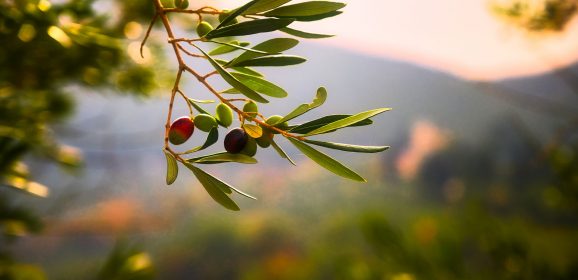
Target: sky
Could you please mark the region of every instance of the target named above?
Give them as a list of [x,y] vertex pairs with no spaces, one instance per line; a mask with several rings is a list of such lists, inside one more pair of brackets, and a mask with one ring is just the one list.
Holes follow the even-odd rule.
[[[578,60],[578,18],[574,17],[564,32],[537,35],[518,30],[500,20],[491,13],[488,0],[349,0],[343,14],[326,20],[310,23],[299,23],[293,25],[305,31],[318,33],[335,34],[335,38],[316,40],[316,43],[327,44],[374,56],[406,61],[443,71],[466,79],[479,80],[494,80],[543,73],[559,67],[566,66]],[[224,7],[232,8],[241,1],[235,0],[220,0],[215,2]]]

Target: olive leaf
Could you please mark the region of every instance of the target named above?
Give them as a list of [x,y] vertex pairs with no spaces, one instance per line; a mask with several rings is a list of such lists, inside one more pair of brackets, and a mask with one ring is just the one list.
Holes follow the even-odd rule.
[[241,73],[257,77],[263,77],[265,76],[261,73],[251,68],[247,67],[231,67],[231,69],[240,73]]
[[273,97],[280,98],[286,97],[288,95],[286,91],[280,87],[268,81],[261,78],[245,74],[232,72],[231,75],[232,75],[244,84],[255,91],[259,93]]
[[[252,49],[262,51],[269,53],[280,53],[284,51],[288,50],[296,46],[299,42],[298,40],[290,38],[274,38],[255,45]],[[263,56],[261,54],[253,52],[245,52],[240,55],[226,65],[234,65],[240,62],[251,59]]]
[[280,120],[276,123],[276,124],[285,122],[297,117],[311,110],[320,106],[326,101],[327,97],[327,92],[325,88],[324,87],[320,87],[317,91],[315,99],[310,103],[306,104],[306,103],[300,105],[295,109]]
[[187,100],[199,113],[203,114],[212,115],[209,113],[201,107],[195,103],[198,103],[193,99],[188,98]]
[[375,153],[387,150],[390,146],[365,146],[348,144],[328,142],[305,139],[304,142],[311,144],[328,148],[333,149],[351,152],[366,153]]
[[226,183],[218,179],[211,175],[196,167],[191,164],[184,164],[190,169],[201,184],[213,199],[224,207],[230,210],[236,211],[240,210],[239,206],[230,198],[226,191],[227,189],[230,193],[232,188]]
[[177,162],[174,156],[169,152],[165,150],[163,150],[164,153],[166,157],[167,163],[166,183],[167,185],[171,185],[177,179],[178,173],[178,167]]
[[226,152],[220,152],[218,153],[212,154],[194,158],[186,160],[191,163],[208,164],[216,164],[220,163],[233,162],[247,164],[255,164],[258,162],[255,158],[242,154],[233,154]]
[[259,33],[268,32],[274,31],[287,26],[293,22],[294,22],[294,19],[288,18],[279,19],[269,18],[264,19],[258,19],[239,23],[230,25],[216,29],[214,29],[208,33],[204,37],[207,39],[211,39],[223,37],[238,36],[255,34]]
[[361,121],[382,113],[391,110],[391,108],[381,108],[362,112],[357,114],[343,119],[332,122],[314,130],[307,133],[303,136],[309,136],[319,134],[338,129],[350,126]]
[[321,152],[316,150],[308,145],[298,140],[291,138],[287,139],[304,154],[318,164],[328,170],[335,174],[345,178],[360,182],[366,182],[366,180],[358,174],[342,164],[336,160]]
[[296,164],[287,154],[272,138],[270,141],[271,145],[276,151],[278,153],[280,157],[287,159],[291,164],[296,166]]
[[[289,17],[297,21],[306,22],[316,21],[331,17],[336,16],[343,13],[342,11],[332,11],[334,12],[330,12],[316,15],[306,16],[293,16]],[[284,17],[278,17],[281,18],[286,18]]]
[[210,63],[217,71],[221,75],[224,80],[240,92],[249,98],[255,101],[263,103],[268,103],[268,101],[256,92],[242,83],[233,76],[227,71],[216,61],[212,57],[207,54],[199,47],[195,46],[199,51],[203,53]]
[[346,6],[344,3],[331,2],[327,1],[311,1],[307,2],[299,3],[291,5],[283,6],[267,12],[262,15],[272,17],[290,17],[313,16],[320,15],[336,11]]
[[250,137],[254,138],[258,138],[262,136],[263,134],[263,130],[260,126],[251,124],[245,124],[242,126],[244,130]]
[[225,17],[215,29],[218,29],[222,27],[227,25],[229,22],[233,21],[236,17],[240,15],[254,5],[263,0],[253,0],[238,8],[233,11],[226,17]]
[[294,65],[302,63],[306,61],[306,59],[302,57],[289,55],[275,55],[273,56],[268,56],[262,57],[246,60],[229,65],[232,66],[287,66]]
[[256,3],[241,14],[243,15],[256,14],[262,12],[274,9],[291,1],[292,0],[261,0]]
[[[333,122],[339,120],[352,116],[353,115],[339,114],[337,115],[332,115],[326,116],[292,127],[289,131],[292,133],[305,134],[314,130],[318,128]],[[370,125],[374,122],[370,119],[366,119],[353,124],[352,123],[351,127],[356,126],[363,126]]]
[[297,37],[308,39],[317,39],[333,37],[334,35],[319,34],[315,33],[311,33],[285,27],[278,30],[280,31]]
[[209,132],[206,140],[205,141],[203,145],[198,146],[183,153],[184,154],[188,154],[203,150],[211,146],[217,142],[219,136],[218,129],[217,127],[213,127]]
[[[251,44],[247,42],[240,42],[236,40],[234,40],[230,42],[221,42],[212,40],[208,41],[210,42],[222,45],[208,52],[209,55],[219,55],[228,53],[239,50],[254,51],[256,51],[252,49],[247,47]],[[268,53],[263,52],[266,54]]]

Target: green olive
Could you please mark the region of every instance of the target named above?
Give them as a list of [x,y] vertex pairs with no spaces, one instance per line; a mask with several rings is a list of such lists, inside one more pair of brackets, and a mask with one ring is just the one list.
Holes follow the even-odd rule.
[[174,0],[174,5],[176,8],[183,9],[187,9],[189,5],[189,1],[187,0]]
[[[219,22],[221,22],[230,15],[230,11],[223,11],[223,13],[219,14],[218,18]],[[238,23],[237,19],[236,18],[234,19],[225,25],[229,25]]]
[[263,132],[262,136],[256,139],[256,142],[260,147],[265,148],[269,147],[271,144],[271,140],[272,140],[274,135],[273,134],[271,131],[265,129]]
[[217,126],[217,122],[215,118],[213,116],[206,114],[200,114],[195,116],[194,121],[195,126],[202,131],[208,132],[213,128]]
[[196,32],[197,30],[197,34],[201,37],[203,37],[208,33],[213,30],[213,28],[210,23],[209,23],[205,21],[201,21],[197,27]]
[[225,104],[224,103],[220,103],[216,108],[216,118],[220,124],[226,127],[228,127],[232,124],[233,120],[233,112],[231,108]]
[[[283,118],[282,116],[278,115],[273,115],[266,119],[266,123],[280,129],[284,130],[288,128],[288,122],[285,121],[285,122],[279,124],[275,124]],[[280,133],[276,131],[272,131],[272,133],[277,134],[279,134]]]
[[247,114],[253,118],[257,116],[258,111],[258,107],[256,103],[252,101],[248,101],[245,105],[244,104],[243,111],[250,114]]
[[256,139],[252,138],[253,137],[248,137],[247,142],[245,145],[245,147],[239,152],[242,154],[252,157],[256,154],[257,150],[257,146]]

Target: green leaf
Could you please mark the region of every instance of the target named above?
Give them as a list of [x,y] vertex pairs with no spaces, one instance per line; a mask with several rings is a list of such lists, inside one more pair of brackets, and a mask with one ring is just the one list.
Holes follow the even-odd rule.
[[317,89],[316,97],[311,103],[307,104],[304,104],[306,103],[300,105],[295,109],[280,120],[276,123],[282,123],[286,121],[288,121],[301,115],[309,111],[322,105],[326,100],[327,96],[327,92],[325,88],[321,87]]
[[166,157],[167,163],[166,183],[167,185],[171,185],[177,179],[178,173],[178,167],[177,162],[175,158],[172,154],[165,150],[163,150],[164,153]]
[[[322,14],[309,16],[295,16],[289,17],[301,22],[309,22],[316,21],[335,16],[339,15],[343,13],[342,11],[332,11],[334,12],[330,12]],[[286,18],[284,17],[278,17],[281,18]]]
[[256,58],[234,63],[229,66],[286,66],[299,64],[305,62],[306,60],[305,58],[297,56],[283,55],[277,55],[273,56],[268,56]]
[[217,185],[220,190],[227,194],[231,194],[233,190],[234,191],[239,194],[251,199],[256,200],[257,200],[257,198],[242,191],[218,179],[206,172],[190,164],[186,164],[189,166],[193,168],[198,172],[203,175],[210,177],[215,181],[215,185]]
[[222,27],[227,25],[229,22],[233,21],[236,17],[240,15],[252,6],[258,2],[262,1],[263,0],[253,0],[238,8],[233,11],[224,19],[221,22],[215,29],[218,29]]
[[[224,46],[220,46],[225,48],[221,49],[217,48],[209,52],[209,55],[215,55],[227,53],[238,49],[265,55],[275,54],[276,53],[271,53],[265,52],[242,46],[239,44],[228,43],[215,41],[213,40],[209,40],[210,42],[223,45]],[[233,50],[228,50],[231,49]]]
[[[280,53],[296,46],[299,42],[298,40],[290,38],[274,38],[261,43],[254,46],[253,49],[262,51],[270,53]],[[263,55],[253,52],[245,52],[227,64],[233,65],[242,61],[243,61],[263,56]]]
[[278,7],[287,3],[291,1],[292,0],[262,0],[260,1],[259,1],[253,5],[248,9],[241,14],[245,15],[256,14],[262,12],[270,10]]
[[230,25],[217,29],[215,29],[206,34],[204,38],[211,39],[222,37],[237,36],[256,34],[258,33],[269,32],[274,31],[287,26],[293,22],[293,19],[278,19],[268,18],[266,19],[260,19],[248,21]]
[[304,135],[309,136],[319,134],[349,126],[358,122],[374,116],[387,111],[391,110],[391,108],[380,108],[359,113],[350,117],[345,118],[328,124],[314,130]]
[[232,72],[231,75],[232,75],[244,84],[253,90],[259,93],[273,97],[280,98],[286,97],[288,95],[286,91],[280,87],[268,81],[261,78],[245,74]]
[[219,136],[217,127],[213,127],[209,132],[208,136],[203,145],[198,146],[183,153],[184,154],[188,154],[203,150],[211,146],[217,142]]
[[278,30],[297,37],[309,39],[317,39],[333,37],[334,35],[319,34],[306,32],[286,27]]
[[318,141],[306,139],[304,142],[311,144],[328,148],[333,149],[351,152],[366,153],[375,153],[387,150],[390,146],[364,146],[348,144],[336,143],[330,142]]
[[265,76],[261,73],[251,68],[247,67],[232,67],[231,69],[244,74],[251,75],[257,77],[263,77]]
[[[325,116],[321,118],[311,121],[295,126],[289,130],[291,131],[289,132],[301,134],[305,134],[314,130],[318,128],[338,120],[340,120],[353,115],[328,115],[330,116]],[[349,126],[361,126],[370,125],[374,122],[370,119],[366,119],[359,122],[355,123]]]
[[251,124],[245,124],[242,126],[245,132],[252,138],[257,138],[261,137],[263,133],[263,129],[260,126]]
[[211,175],[196,167],[191,164],[185,164],[193,173],[209,194],[216,202],[220,204],[224,207],[230,210],[236,211],[240,210],[239,206],[228,196],[225,190],[228,189],[231,193],[231,187],[226,183],[218,179]]
[[309,16],[313,16],[317,15],[324,14],[336,11],[346,6],[344,3],[331,2],[327,1],[311,1],[307,2],[299,3],[280,7],[262,14],[269,17],[292,17]]
[[221,75],[224,80],[240,92],[249,98],[255,101],[263,103],[268,103],[268,101],[256,92],[242,83],[233,76],[227,71],[216,61],[212,57],[206,54],[200,47],[194,46],[205,55],[208,60],[217,71]]
[[201,107],[198,105],[196,103],[193,99],[188,98],[187,100],[199,113],[203,114],[212,115],[209,113]]
[[229,162],[233,162],[247,164],[255,164],[258,162],[255,158],[242,154],[233,154],[225,152],[221,152],[213,154],[187,160],[187,162],[193,163],[208,164],[213,164]]
[[208,104],[213,103],[216,101],[214,100],[198,100],[196,99],[188,98],[189,102],[191,102],[203,104]]
[[296,166],[295,162],[291,159],[281,147],[272,139],[270,141],[271,145],[276,151],[279,155],[279,156],[288,160],[291,164]]
[[350,179],[355,181],[362,182],[366,182],[366,180],[358,174],[334,159],[323,153],[298,140],[291,138],[287,139],[300,150],[304,154],[318,164],[328,170],[342,177]]

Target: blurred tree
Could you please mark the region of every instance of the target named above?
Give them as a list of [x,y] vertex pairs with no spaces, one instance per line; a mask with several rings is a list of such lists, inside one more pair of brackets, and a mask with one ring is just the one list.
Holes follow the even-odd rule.
[[513,0],[511,1],[502,1],[493,5],[494,11],[503,18],[520,27],[532,31],[560,31],[564,29],[569,21],[577,12],[578,1],[574,0],[547,0],[535,1]]

